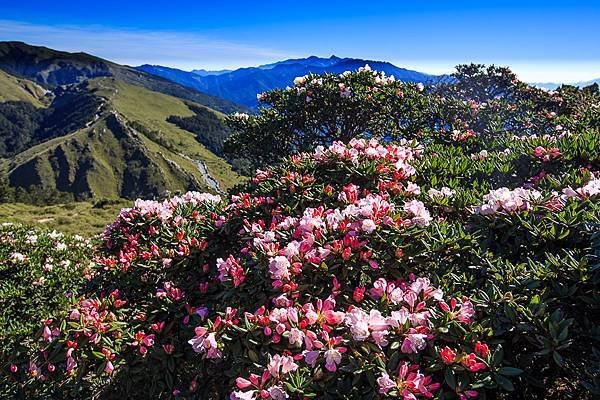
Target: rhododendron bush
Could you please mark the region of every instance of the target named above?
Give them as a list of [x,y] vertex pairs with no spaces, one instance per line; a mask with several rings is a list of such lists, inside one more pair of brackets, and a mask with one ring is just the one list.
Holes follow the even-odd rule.
[[[598,85],[582,89],[564,86],[555,91],[546,91],[524,83],[508,68],[470,64],[458,66],[456,72],[449,77],[429,85],[402,82],[366,66],[357,71],[323,75],[311,74],[297,78],[290,87],[259,94],[258,99],[261,106],[257,115],[234,114],[228,118],[234,133],[225,140],[225,150],[256,168],[262,168],[294,153],[313,150],[317,145],[329,145],[336,140],[347,142],[355,137],[374,137],[395,140],[418,138],[421,142],[448,144],[463,142],[471,143],[472,156],[488,150],[479,139],[505,138],[509,136],[545,138],[549,139],[526,150],[544,161],[558,157],[561,149],[551,140],[570,135],[583,129],[598,129],[600,124],[598,116],[600,110]],[[598,143],[586,150],[594,152]]]
[[[92,275],[62,315],[44,321],[27,357],[11,359],[4,372],[13,389],[31,396],[126,398],[169,397],[219,399],[399,398],[403,399],[592,398],[597,392],[598,296],[600,236],[598,232],[600,185],[598,146],[600,135],[586,107],[547,118],[532,119],[526,131],[505,126],[506,132],[485,136],[463,123],[478,112],[461,113],[462,128],[399,137],[359,138],[318,144],[311,150],[292,154],[277,165],[259,168],[249,181],[224,198],[192,192],[159,202],[138,200],[132,208],[123,210],[105,232]],[[364,89],[346,83],[376,78],[381,86],[397,83],[367,70],[335,78],[337,95],[344,101],[363,96],[353,107],[369,100]],[[299,79],[294,86],[317,85],[296,94],[320,99],[318,76]],[[422,105],[431,100],[428,89],[402,83]],[[480,101],[478,92],[467,93],[456,84],[458,93]],[[554,120],[569,128],[555,129]],[[582,113],[576,122],[570,112]],[[284,123],[286,116],[278,116],[276,123]]]
[[50,318],[64,309],[70,302],[69,297],[75,294],[88,274],[92,273],[91,262],[93,243],[89,240],[77,235],[73,236],[54,231],[31,229],[20,224],[2,223],[0,227],[0,302],[2,309],[0,316],[0,356],[3,361],[2,369],[9,370],[11,366],[4,364],[4,360],[18,358],[27,352],[27,347],[21,342],[32,337],[39,328],[40,318]]

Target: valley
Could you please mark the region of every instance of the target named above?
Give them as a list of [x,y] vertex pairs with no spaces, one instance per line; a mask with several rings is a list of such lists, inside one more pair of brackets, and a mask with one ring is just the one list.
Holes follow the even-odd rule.
[[[188,190],[211,191],[227,190],[242,179],[223,158],[211,151],[198,138],[203,132],[190,132],[168,121],[179,118],[211,119],[211,134],[221,135],[226,132],[221,121],[225,116],[224,112],[244,109],[231,103],[183,87],[163,79],[85,55],[40,50],[26,46],[24,55],[14,56],[14,44],[0,43],[0,81],[1,97],[0,112],[0,172],[12,188],[38,187],[44,190],[70,194],[73,199],[159,197]],[[26,69],[21,63],[28,63],[37,67]],[[216,109],[189,99],[205,102]],[[60,69],[55,66],[59,59]]]

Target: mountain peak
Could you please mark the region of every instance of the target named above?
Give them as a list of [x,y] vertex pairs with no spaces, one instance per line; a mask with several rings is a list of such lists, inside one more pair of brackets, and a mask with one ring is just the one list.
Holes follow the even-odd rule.
[[268,64],[251,67],[242,68],[232,71],[214,71],[196,70],[189,72],[157,66],[157,67],[142,66],[138,68],[146,72],[157,75],[210,94],[221,97],[252,108],[257,107],[256,94],[262,92],[291,85],[295,77],[305,75],[309,73],[333,73],[338,74],[348,70],[355,70],[369,63],[373,68],[384,72],[388,75],[393,75],[400,80],[415,82],[429,82],[437,77],[431,75],[398,67],[388,62],[349,58],[343,58],[333,55],[326,58],[312,55],[304,58],[292,58]]

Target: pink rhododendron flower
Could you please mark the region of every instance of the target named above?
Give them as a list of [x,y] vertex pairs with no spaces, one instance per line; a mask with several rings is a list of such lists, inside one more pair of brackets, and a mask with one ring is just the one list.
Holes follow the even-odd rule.
[[111,361],[109,359],[106,363],[104,370],[105,373],[110,374],[114,371],[114,367]]
[[230,400],[250,400],[254,399],[254,394],[258,391],[254,390],[244,392],[240,391],[234,391],[230,396]]
[[488,345],[479,341],[477,341],[475,347],[475,353],[479,355],[484,358],[486,358],[487,357],[489,353],[489,349]]
[[304,333],[300,330],[296,328],[291,328],[289,332],[288,338],[289,344],[295,346],[301,346],[303,342],[304,338]]
[[291,275],[289,269],[291,265],[289,261],[286,257],[282,256],[277,256],[270,260],[269,269],[269,273],[271,278],[277,280],[289,280]]
[[229,279],[231,279],[235,287],[239,286],[241,284],[246,280],[245,272],[238,259],[236,259],[231,255],[225,260],[218,258],[217,261],[217,267],[219,271],[219,280],[223,282]]
[[456,353],[451,349],[447,346],[440,351],[440,355],[442,359],[445,364],[453,364],[456,358]]
[[56,327],[51,330],[49,326],[45,325],[43,329],[43,337],[46,341],[50,342],[55,339],[54,338],[58,337],[60,333],[60,328]]
[[413,200],[404,204],[404,211],[408,212],[411,217],[412,222],[418,226],[423,227],[429,225],[432,219],[429,212],[425,207],[423,203],[417,200]]
[[501,188],[499,189],[490,191],[490,193],[484,196],[485,203],[475,210],[478,213],[484,215],[491,215],[501,211],[508,212],[513,212],[527,210],[531,209],[531,201],[537,200],[541,198],[541,193],[535,190],[531,190],[520,188],[510,190],[507,188]]
[[427,193],[430,198],[434,199],[449,198],[453,197],[456,193],[456,191],[444,186],[439,190],[438,190],[434,188],[429,189]]
[[289,372],[294,371],[299,367],[294,361],[292,357],[288,356],[282,356],[278,354],[272,357],[269,363],[267,368],[269,372],[273,377],[277,378],[288,373]]
[[377,227],[373,220],[369,219],[363,219],[361,227],[362,231],[369,234],[373,232]]
[[192,347],[195,352],[205,354],[207,358],[221,358],[222,354],[218,347],[216,339],[214,332],[209,332],[207,328],[203,327],[195,327],[195,337],[189,340],[188,342]]
[[366,288],[364,287],[356,287],[353,292],[353,300],[359,303],[364,299],[364,295]]
[[342,353],[337,349],[330,349],[325,351],[324,355],[325,359],[325,366],[327,370],[331,372],[335,372],[337,368],[337,366],[341,361],[342,357]]
[[280,386],[273,386],[268,389],[268,393],[270,397],[274,400],[284,400],[289,398],[289,396],[285,390]]
[[382,394],[386,394],[391,390],[396,388],[396,382],[390,379],[389,375],[385,372],[381,374],[381,376],[377,379],[377,383],[379,387],[379,393]]
[[485,363],[477,361],[476,355],[473,353],[469,353],[471,354],[464,355],[460,360],[461,364],[465,367],[472,372],[476,372],[487,369],[487,365]]
[[463,297],[462,302],[459,309],[457,309],[458,302],[455,298],[451,300],[450,306],[443,301],[439,303],[440,306],[445,312],[450,313],[452,318],[464,323],[468,323],[471,322],[472,318],[475,314],[475,311],[473,305],[467,297]]
[[410,332],[416,332],[414,333],[408,333],[405,338],[401,346],[401,351],[404,353],[416,353],[425,348],[426,344],[427,334],[418,333],[413,329],[411,328]]

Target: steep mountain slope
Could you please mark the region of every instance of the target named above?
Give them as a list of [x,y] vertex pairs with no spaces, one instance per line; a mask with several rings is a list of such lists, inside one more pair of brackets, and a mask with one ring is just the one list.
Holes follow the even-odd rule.
[[46,108],[36,107],[34,103],[23,101],[12,101],[0,103],[0,156],[10,156],[36,144],[52,138],[60,136],[84,127],[103,106],[103,100],[98,97],[80,90],[66,89],[61,88],[53,93],[54,101]]
[[48,91],[34,82],[26,79],[18,78],[0,70],[0,102],[15,101],[24,101],[30,103],[36,107],[43,107],[48,103],[50,99],[47,95]]
[[[61,126],[68,125],[67,121],[78,121],[69,129],[63,129],[62,133],[38,139],[39,130],[35,130],[34,139],[28,148],[0,161],[0,170],[7,174],[11,185],[25,187],[36,185],[52,190],[74,193],[79,198],[104,196],[129,198],[158,196],[166,191],[205,190],[215,192],[226,189],[238,182],[239,178],[225,161],[208,150],[196,140],[195,135],[167,122],[168,117],[177,116],[183,118],[196,115],[190,108],[202,108],[221,119],[223,115],[200,105],[123,82],[115,77],[97,77],[69,87],[55,90],[56,98],[49,109],[54,109],[60,101],[65,109],[70,104],[78,111],[84,98],[95,99],[96,107],[76,117],[65,115]],[[58,126],[50,132],[58,132]]]
[[186,86],[253,108],[257,106],[256,94],[276,88],[281,88],[291,85],[294,78],[311,72],[316,73],[339,73],[349,70],[355,70],[366,64],[389,75],[394,75],[398,80],[417,82],[428,82],[440,79],[439,77],[398,67],[388,62],[336,57],[322,58],[312,56],[307,58],[286,60],[256,67],[244,68],[229,72],[219,71],[215,73],[204,71],[200,74],[161,66],[143,65],[136,68],[140,70],[172,80]]
[[227,100],[221,99],[178,84],[172,81],[154,75],[148,74],[134,68],[117,64],[85,53],[69,53],[38,46],[33,46],[20,42],[0,42],[0,69],[13,75],[30,79],[48,88],[82,82],[91,78],[112,76],[124,82],[162,93],[178,97],[198,103],[226,113],[239,111],[243,108]]

